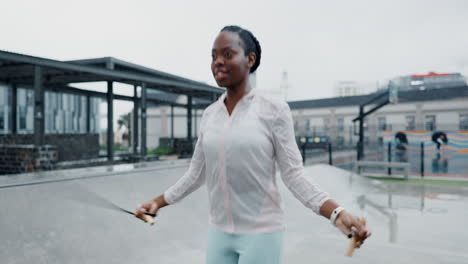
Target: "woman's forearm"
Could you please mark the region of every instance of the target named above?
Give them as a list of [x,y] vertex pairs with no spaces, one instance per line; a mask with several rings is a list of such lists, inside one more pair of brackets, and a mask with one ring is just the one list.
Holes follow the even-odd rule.
[[329,219],[331,215],[333,210],[337,208],[339,205],[335,202],[333,200],[329,199],[324,203],[323,204],[320,208],[320,214],[328,219]]
[[156,197],[153,199],[158,205],[158,207],[159,209],[168,205],[169,205],[164,198],[164,194],[159,195],[161,196]]

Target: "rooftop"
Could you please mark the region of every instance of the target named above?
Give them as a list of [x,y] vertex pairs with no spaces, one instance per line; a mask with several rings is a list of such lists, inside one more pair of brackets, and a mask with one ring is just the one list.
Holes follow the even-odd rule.
[[[400,103],[411,102],[425,101],[446,100],[460,98],[468,98],[468,86],[462,86],[462,87],[431,89],[424,90],[404,91],[400,91],[398,97]],[[356,106],[370,100],[380,93],[376,92],[371,94],[354,96],[339,97],[309,100],[293,101],[288,102],[291,109],[317,108],[334,107]]]
[[169,93],[189,95],[195,97],[212,100],[214,95],[223,93],[224,89],[212,86],[205,83],[195,81],[128,62],[111,57],[69,61],[62,61],[26,55],[0,50],[0,81],[22,84],[31,84],[34,82],[35,66],[42,66],[43,85],[47,87],[72,88],[67,85],[74,83],[87,82],[111,81],[135,85],[140,85],[145,84],[147,88]]

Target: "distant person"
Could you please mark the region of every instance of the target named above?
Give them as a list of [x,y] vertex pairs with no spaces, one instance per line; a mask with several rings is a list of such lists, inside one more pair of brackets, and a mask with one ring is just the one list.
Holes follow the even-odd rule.
[[402,132],[398,132],[395,134],[395,138],[396,148],[399,150],[406,150],[405,144],[408,144],[408,142],[406,134]]
[[448,139],[446,133],[442,132],[434,132],[431,137],[433,142],[436,144],[437,150],[440,150],[440,148],[442,144],[446,144],[448,143]]
[[[313,211],[329,219],[346,235],[350,235],[355,229],[359,247],[370,234],[366,227],[334,201],[305,175],[302,159],[295,140],[291,113],[287,102],[272,99],[255,91],[249,81],[250,74],[255,72],[260,63],[261,49],[259,42],[250,31],[236,26],[225,26],[214,41],[211,53],[212,58],[211,67],[212,73],[218,85],[227,89],[225,93],[205,110],[202,117],[199,136],[188,171],[171,187],[161,195],[146,202],[135,211],[135,215],[143,219],[144,212],[155,213],[161,208],[179,201],[206,183],[208,192],[210,209],[207,260],[207,264],[274,264],[281,263],[284,231],[284,214],[277,185],[275,163],[278,163],[282,180],[296,198]],[[191,212],[187,212],[188,219]]]

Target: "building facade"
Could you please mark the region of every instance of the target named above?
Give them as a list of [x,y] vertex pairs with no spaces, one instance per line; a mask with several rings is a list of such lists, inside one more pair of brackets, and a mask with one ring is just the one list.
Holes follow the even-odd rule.
[[[365,143],[374,144],[382,144],[386,135],[392,132],[403,131],[468,131],[468,86],[452,88],[444,88],[424,90],[403,91],[399,92],[399,103],[385,106],[367,117],[364,123]],[[293,116],[296,136],[328,136],[335,146],[354,147],[358,140],[358,124],[351,121],[359,115],[359,105],[373,98],[376,94],[332,98],[289,102]]]

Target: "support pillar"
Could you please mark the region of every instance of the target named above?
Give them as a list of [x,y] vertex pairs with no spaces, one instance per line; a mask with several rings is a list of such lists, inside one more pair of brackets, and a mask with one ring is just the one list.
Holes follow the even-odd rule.
[[359,160],[363,159],[364,151],[364,129],[363,125],[364,121],[364,107],[362,106],[360,106],[359,113],[360,118],[359,119],[359,136],[358,145],[357,156],[357,160]]
[[146,144],[147,140],[147,136],[146,125],[147,127],[146,121],[147,117],[146,110],[146,103],[147,95],[146,84],[142,82],[141,89],[141,154],[143,157],[146,156],[147,148]]
[[187,138],[190,142],[192,139],[192,96],[188,96],[187,111]]
[[174,138],[174,105],[171,105],[171,142],[173,142]]
[[91,133],[91,97],[92,96],[88,95],[86,97],[86,130],[88,134]]
[[197,124],[197,110],[198,109],[194,108],[194,136],[197,137],[198,137],[197,131],[198,133]]
[[17,113],[17,86],[14,82],[11,87],[12,87],[12,94],[11,113],[11,133],[14,135],[18,134],[17,133],[17,118],[18,120]]
[[114,148],[113,150],[114,142],[113,120],[113,101],[114,97],[113,90],[113,82],[108,80],[107,85],[107,125],[108,123],[107,130],[107,156],[109,161],[112,161],[114,158]]
[[134,105],[133,112],[133,128],[130,130],[132,134],[133,144],[132,143],[133,149],[133,153],[136,154],[137,154],[138,150],[138,139],[139,135],[138,130],[139,108],[138,98],[137,89],[138,85],[134,85],[134,97],[133,101]]
[[42,77],[42,67],[35,65],[34,68],[34,103],[35,101],[34,108],[34,144],[37,146],[44,145],[45,142],[44,137],[45,128],[44,115],[44,93]]

